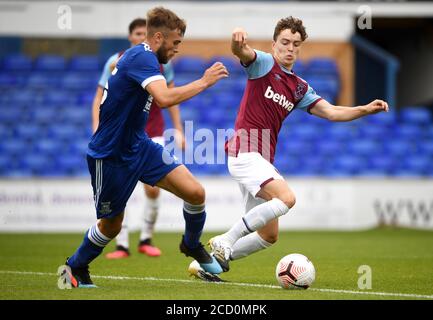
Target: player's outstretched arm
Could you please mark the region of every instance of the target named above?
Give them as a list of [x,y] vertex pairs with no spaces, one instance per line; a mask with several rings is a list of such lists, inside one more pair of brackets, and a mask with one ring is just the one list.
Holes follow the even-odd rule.
[[389,112],[389,107],[386,101],[376,99],[368,104],[354,107],[340,106],[335,106],[331,104],[325,100],[321,100],[312,108],[310,112],[316,116],[330,120],[330,121],[341,122],[354,120],[367,115],[374,114],[380,112]]
[[246,31],[242,28],[237,27],[233,30],[232,34],[231,47],[233,54],[237,56],[244,65],[246,65],[253,61],[255,57],[255,53],[253,49],[247,45],[247,35]]
[[[179,105],[175,105],[168,108],[169,113],[171,118],[174,129],[176,129],[176,135],[175,137],[176,143],[180,149],[184,150],[185,148],[185,140],[181,118],[179,107]],[[174,83],[173,81],[168,84],[169,89],[170,88],[174,88]]]
[[165,80],[160,80],[154,81],[148,84],[145,89],[152,95],[158,105],[164,108],[178,104],[195,96],[214,84],[220,80],[220,79],[228,77],[228,72],[225,66],[221,62],[216,62],[204,72],[202,78],[183,86],[171,88],[168,88]]

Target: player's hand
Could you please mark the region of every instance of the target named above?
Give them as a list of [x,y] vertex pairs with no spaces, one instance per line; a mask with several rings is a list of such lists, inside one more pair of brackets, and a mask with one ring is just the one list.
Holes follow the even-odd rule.
[[247,38],[247,34],[245,30],[242,28],[238,27],[234,29],[232,33],[232,46],[235,46],[239,48],[239,49],[243,48],[246,44]]
[[368,114],[375,114],[382,111],[387,112],[389,111],[389,108],[388,103],[382,100],[377,99],[366,105],[366,106]]
[[229,74],[225,66],[220,62],[215,62],[213,65],[206,70],[202,78],[202,79],[205,83],[207,87],[209,87],[216,83],[218,81],[223,78],[227,78]]

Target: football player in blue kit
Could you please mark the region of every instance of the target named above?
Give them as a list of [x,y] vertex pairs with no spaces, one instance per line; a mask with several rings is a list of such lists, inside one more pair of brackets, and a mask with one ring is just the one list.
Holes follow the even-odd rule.
[[165,64],[177,53],[186,29],[185,22],[170,10],[161,7],[157,7],[147,12],[147,40],[142,43],[127,50],[118,62],[105,88],[101,106],[99,125],[88,146],[87,158],[91,179],[98,222],[87,231],[80,246],[59,270],[60,277],[73,287],[95,287],[90,277],[89,263],[99,256],[106,245],[120,232],[126,204],[138,181],[165,189],[184,200],[183,213],[185,221],[185,229],[180,244],[180,251],[198,261],[201,267],[210,274],[218,274],[222,272],[221,266],[202,246],[200,239],[206,218],[205,205],[205,190],[192,174],[160,145],[152,141],[144,131],[150,108],[154,99],[158,106],[170,106],[178,104],[198,94],[229,75],[223,64],[217,62],[205,71],[202,78],[181,87],[168,88],[165,79],[160,70],[160,63]]

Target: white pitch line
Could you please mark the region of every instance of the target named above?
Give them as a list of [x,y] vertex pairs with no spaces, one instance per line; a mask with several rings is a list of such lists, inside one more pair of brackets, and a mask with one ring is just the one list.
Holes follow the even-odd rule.
[[[309,288],[309,291],[325,292],[346,294],[365,295],[387,296],[398,297],[418,298],[425,299],[433,299],[433,295],[408,294],[404,293],[373,292],[367,291],[356,291],[335,289],[331,289]],[[151,281],[175,282],[188,283],[197,283],[197,280],[173,279],[166,278],[144,277],[114,276],[110,276],[92,275],[92,278],[108,279],[115,280],[128,280]],[[225,282],[206,282],[207,284],[216,285],[227,285],[249,287],[267,288],[274,289],[281,289],[280,286],[273,285],[257,284],[247,283]],[[51,276],[57,276],[57,273],[34,272],[24,271],[16,271],[0,270],[0,274],[11,274],[28,275]]]

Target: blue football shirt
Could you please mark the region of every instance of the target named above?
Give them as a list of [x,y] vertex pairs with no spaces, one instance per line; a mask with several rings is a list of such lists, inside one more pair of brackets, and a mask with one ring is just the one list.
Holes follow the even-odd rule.
[[148,117],[153,98],[146,90],[146,86],[151,82],[165,79],[160,70],[160,65],[155,54],[145,42],[127,50],[121,57],[106,84],[101,106],[99,125],[88,146],[88,155],[97,159],[108,157],[118,162],[130,161],[136,158],[144,144],[149,140],[144,130]]

